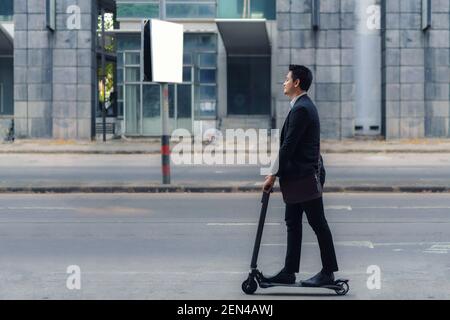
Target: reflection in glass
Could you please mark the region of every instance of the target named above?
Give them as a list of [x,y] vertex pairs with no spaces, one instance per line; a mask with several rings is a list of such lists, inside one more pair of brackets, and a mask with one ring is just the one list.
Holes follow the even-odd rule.
[[134,135],[136,134],[140,134],[140,85],[125,85],[125,92],[126,114],[126,133]]
[[276,1],[274,0],[251,0],[250,3],[250,18],[258,19],[261,18],[265,18],[269,20],[275,20],[276,18]]
[[215,18],[216,14],[216,7],[214,3],[208,3],[202,4],[204,3],[184,4],[183,3],[173,4],[167,3],[166,9],[168,18]]
[[218,14],[219,18],[264,18],[270,20],[276,20],[276,0],[219,0],[218,5]]
[[126,70],[126,74],[125,79],[126,82],[139,82],[140,80],[140,68],[138,67],[128,67],[124,70]]
[[118,34],[117,37],[117,50],[119,51],[132,50],[140,50],[141,44],[141,39],[140,35],[122,35]]
[[117,65],[118,67],[122,67],[123,65],[123,61],[124,53],[122,52],[117,52]]
[[123,70],[122,68],[118,68],[117,71],[117,82],[119,83],[123,83]]
[[147,4],[141,3],[138,4],[134,3],[117,3],[117,17],[120,18],[159,18],[159,3],[145,3]]
[[192,69],[189,65],[189,67],[183,67],[183,82],[191,82],[192,80]]
[[191,85],[177,85],[177,113],[178,118],[191,118],[191,108],[192,94]]
[[217,57],[216,53],[201,53],[203,54],[199,54],[199,66],[202,67],[216,67],[217,63]]
[[156,84],[144,84],[143,87],[143,135],[152,135],[156,136],[161,134],[161,112],[160,85]]
[[13,0],[1,0],[0,11],[0,21],[11,20],[13,20],[13,16],[14,12],[13,7]]
[[128,65],[140,65],[140,54],[136,52],[127,52],[125,55],[125,64]]
[[215,100],[216,98],[216,86],[200,86],[200,100]]
[[228,57],[228,61],[227,65],[228,69],[228,111],[230,114],[251,115],[265,115],[270,114],[271,95],[270,84],[270,57]]
[[204,69],[203,70],[199,70],[199,78],[201,83],[215,83],[216,81],[216,70]]

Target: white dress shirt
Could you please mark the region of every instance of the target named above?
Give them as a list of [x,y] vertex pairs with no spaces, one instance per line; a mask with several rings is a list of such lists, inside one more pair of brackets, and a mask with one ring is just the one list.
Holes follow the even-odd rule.
[[292,108],[300,97],[302,97],[302,96],[307,94],[307,92],[303,92],[303,93],[293,98],[290,103],[291,107]]

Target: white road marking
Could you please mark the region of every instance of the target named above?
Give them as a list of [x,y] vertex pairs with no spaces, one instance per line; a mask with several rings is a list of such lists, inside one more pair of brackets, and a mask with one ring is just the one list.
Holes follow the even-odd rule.
[[[324,209],[325,210],[341,210],[352,211],[352,206],[342,205],[333,205],[329,206],[325,206]],[[283,206],[274,206],[270,208],[277,209],[285,209],[285,207]]]
[[32,207],[0,207],[0,210],[79,210],[79,208],[65,207],[38,207],[34,206]]
[[449,252],[445,251],[439,251],[427,250],[422,251],[425,253],[441,254],[446,254]]
[[450,246],[450,242],[397,242],[393,243],[374,243],[374,246],[418,246],[431,245],[431,246],[435,245],[439,245]]
[[[331,205],[329,206],[325,206],[324,209],[327,210],[344,210],[351,211],[361,209],[383,209],[404,210],[419,210],[442,209],[450,209],[450,206],[360,206],[338,205]],[[276,209],[283,209],[286,207],[282,206],[274,206],[271,208]]]
[[[438,253],[448,253],[450,250],[450,242],[406,242],[384,243],[374,243],[370,241],[336,241],[335,245],[343,246],[358,247],[366,247],[372,249],[376,247],[391,246],[395,246],[399,247],[404,246],[422,246],[429,245],[430,247],[423,252]],[[261,246],[286,246],[286,243],[266,243]],[[318,242],[305,242],[304,245],[318,245]],[[398,248],[393,251],[404,251],[400,248]]]
[[399,210],[406,209],[450,209],[450,206],[364,206],[360,207],[352,207],[355,209],[395,209]]
[[[340,246],[362,247],[366,247],[371,249],[375,248],[372,242],[368,241],[338,241],[333,244]],[[262,246],[286,246],[286,244],[284,243],[275,244],[265,243],[267,244],[262,244]],[[319,244],[316,242],[305,242],[302,244],[307,245],[313,245],[315,246]]]
[[341,206],[335,205],[337,206],[325,206],[324,209],[327,210],[343,210],[352,211],[352,207],[350,206]]
[[427,249],[423,251],[426,253],[432,253],[443,254],[447,254],[450,250],[450,244],[435,244],[430,247]]

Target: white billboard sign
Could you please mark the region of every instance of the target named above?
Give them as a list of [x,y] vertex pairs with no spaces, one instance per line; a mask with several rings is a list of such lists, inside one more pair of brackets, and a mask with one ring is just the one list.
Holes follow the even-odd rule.
[[143,62],[142,64],[144,81],[164,83],[182,83],[183,71],[183,38],[184,30],[183,25],[154,19],[143,22],[142,38]]

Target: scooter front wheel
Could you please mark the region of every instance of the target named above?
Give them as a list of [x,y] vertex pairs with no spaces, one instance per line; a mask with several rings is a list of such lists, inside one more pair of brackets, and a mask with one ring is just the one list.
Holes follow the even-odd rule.
[[254,293],[257,289],[257,285],[258,287],[256,280],[252,277],[250,277],[242,283],[242,289],[244,293],[249,294],[249,295]]
[[338,295],[342,296],[347,294],[349,290],[349,286],[348,283],[343,281],[340,281],[336,284],[341,287],[340,288],[335,290],[335,291]]

